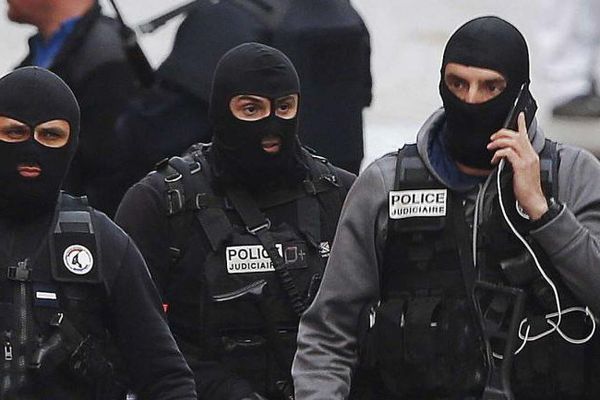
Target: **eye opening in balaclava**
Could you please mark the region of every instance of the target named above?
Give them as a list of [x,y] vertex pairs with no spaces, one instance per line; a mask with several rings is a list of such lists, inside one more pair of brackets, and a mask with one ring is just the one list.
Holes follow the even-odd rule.
[[[0,115],[25,124],[32,130],[52,120],[63,120],[68,123],[70,130],[68,141],[62,146],[53,148],[41,144],[32,137],[25,141],[13,143],[0,141],[0,179],[3,184],[0,190],[0,217],[26,219],[51,211],[55,206],[60,188],[76,150],[78,140],[80,112],[76,99],[69,87],[55,74],[42,68],[34,67],[24,67],[11,72],[0,79]],[[39,170],[39,174],[23,171],[23,165]]]
[[496,71],[477,67],[467,66],[460,64],[450,62],[445,66],[444,73],[444,82],[449,91],[462,101],[466,103],[477,104],[482,104],[495,98],[506,89],[507,81],[506,77]]
[[298,94],[287,95],[276,99],[271,99],[250,94],[242,94],[233,97],[230,101],[229,106],[233,116],[238,119],[244,121],[258,121],[273,115],[283,119],[292,119],[296,117],[298,112]]
[[[245,121],[235,117],[230,107],[233,98],[244,95],[265,98],[273,105],[277,99],[292,95],[300,96],[300,87],[297,73],[291,61],[280,51],[260,43],[245,43],[230,50],[220,60],[215,71],[209,109],[209,116],[213,129],[213,150],[217,177],[228,183],[239,183],[251,189],[259,189],[274,182],[285,184],[292,184],[304,178],[306,174],[306,167],[302,160],[300,146],[297,134],[298,119],[297,115],[292,118],[282,118],[272,112],[264,118],[254,121]],[[269,137],[279,138],[281,142],[280,150],[275,153],[267,153],[260,142]]]
[[31,127],[27,123],[0,115],[0,141],[8,143],[21,143],[29,140],[33,140],[46,147],[53,148],[60,148],[67,145],[69,141],[71,129],[69,122],[63,119],[55,119],[48,121],[40,122],[37,126]]
[[[529,56],[526,41],[520,32],[512,25],[503,19],[493,16],[487,16],[474,19],[466,23],[456,30],[448,41],[443,56],[439,88],[445,111],[446,119],[445,143],[447,149],[454,160],[466,165],[477,168],[488,169],[492,167],[490,163],[493,155],[486,147],[492,134],[500,129],[512,106],[522,84],[529,81]],[[501,74],[506,80],[506,88],[497,96],[483,103],[470,104],[462,101],[447,87],[444,77],[446,65],[452,63],[492,70]]]

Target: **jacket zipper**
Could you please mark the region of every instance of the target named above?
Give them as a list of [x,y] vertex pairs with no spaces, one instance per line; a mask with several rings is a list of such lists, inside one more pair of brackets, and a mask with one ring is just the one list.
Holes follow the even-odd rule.
[[25,370],[25,353],[27,344],[28,334],[28,324],[29,316],[28,309],[27,282],[19,282],[19,291],[18,295],[19,299],[19,346],[20,348],[18,362],[18,367],[21,372]]
[[4,358],[3,367],[3,374],[2,379],[0,382],[0,394],[5,393],[6,390],[11,387],[11,363],[13,359],[13,349],[11,341],[11,332],[7,330],[4,334],[3,347],[3,354]]

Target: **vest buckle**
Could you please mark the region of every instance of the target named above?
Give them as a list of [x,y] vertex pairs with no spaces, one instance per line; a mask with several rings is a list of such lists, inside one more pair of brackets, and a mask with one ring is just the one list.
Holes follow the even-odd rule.
[[202,170],[202,166],[200,162],[196,161],[194,163],[190,165],[190,174],[193,175],[201,171]]
[[326,174],[321,176],[322,180],[323,180],[336,187],[340,187],[340,185],[338,183],[336,176],[332,174]]
[[172,189],[167,192],[168,204],[168,215],[173,215],[175,214],[184,208],[183,196],[179,190],[175,189]]
[[16,266],[9,266],[8,270],[7,279],[14,281],[25,282],[30,280],[31,270],[28,266],[28,259],[18,262]]
[[260,231],[265,230],[269,230],[271,227],[271,223],[270,219],[267,218],[265,222],[264,223],[253,228],[247,226],[246,228],[247,232],[251,234],[256,236]]

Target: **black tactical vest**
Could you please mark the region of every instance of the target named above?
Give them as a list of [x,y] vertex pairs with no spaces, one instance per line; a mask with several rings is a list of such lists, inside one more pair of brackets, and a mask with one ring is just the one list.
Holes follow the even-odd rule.
[[[164,181],[173,240],[171,248],[173,259],[168,286],[164,295],[171,327],[178,339],[192,344],[198,351],[198,358],[218,360],[252,383],[259,393],[274,393],[273,384],[288,378],[295,347],[295,340],[299,316],[291,303],[288,285],[292,285],[302,303],[307,306],[316,294],[327,259],[345,192],[327,161],[307,153],[311,175],[296,188],[256,195],[251,198],[265,215],[265,222],[252,226],[245,225],[240,217],[241,212],[226,194],[215,192],[209,164],[205,156],[206,147],[198,147],[182,158],[175,157],[159,166],[157,176]],[[259,231],[268,231],[284,263],[286,278],[276,269],[273,261],[259,239]]]
[[[526,295],[524,314],[532,323],[532,329],[540,331],[547,328],[543,315],[555,311],[554,300],[521,244],[508,229],[500,213],[495,183],[488,187],[483,197],[477,246],[477,271],[473,265],[471,231],[467,225],[463,199],[460,194],[448,189],[430,174],[418,155],[416,146],[412,145],[399,150],[394,190],[389,194],[389,229],[381,281],[381,304],[371,310],[371,325],[363,351],[363,365],[375,387],[353,398],[402,399],[450,399],[481,398],[493,363],[492,351],[502,354],[502,350],[485,340],[490,323],[503,320],[511,311],[511,304],[495,294],[485,293],[483,306],[477,290],[488,284],[500,290],[507,288],[522,289]],[[515,399],[594,399],[590,376],[595,344],[571,345],[554,334],[535,342],[531,342],[515,357],[510,375]],[[547,141],[544,151],[540,154],[543,188],[547,197],[556,196],[558,161],[555,143]],[[521,233],[527,234],[527,220],[518,212],[512,189],[511,173],[502,177],[503,201],[510,218]],[[574,337],[585,337],[590,331],[591,324],[579,316],[571,321],[567,316],[560,325]],[[576,302],[566,285],[559,284],[559,291],[563,309]],[[552,272],[552,266],[540,250],[535,252],[541,255],[543,270]],[[554,283],[560,283],[560,277],[551,273]]]
[[52,229],[44,239],[37,251],[25,260],[17,260],[4,267],[6,272],[0,276],[0,286],[4,292],[0,304],[0,328],[3,351],[0,371],[0,399],[36,399],[49,395],[72,399],[114,399],[124,396],[124,378],[116,379],[116,352],[106,329],[107,324],[102,313],[107,300],[103,282],[101,249],[94,228],[94,219],[85,198],[74,198],[62,192],[56,214],[51,225]]

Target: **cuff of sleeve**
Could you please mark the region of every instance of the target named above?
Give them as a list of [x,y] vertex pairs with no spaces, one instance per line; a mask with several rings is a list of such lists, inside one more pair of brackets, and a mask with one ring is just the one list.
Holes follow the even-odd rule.
[[547,224],[558,216],[564,207],[563,205],[558,203],[552,198],[548,202],[548,209],[545,214],[542,215],[540,219],[530,222],[530,232],[537,229]]
[[573,239],[579,237],[580,231],[583,229],[577,220],[575,216],[566,206],[562,205],[562,209],[558,215],[542,226],[529,232],[531,236],[545,251],[547,255],[558,254],[562,249],[569,245]]

